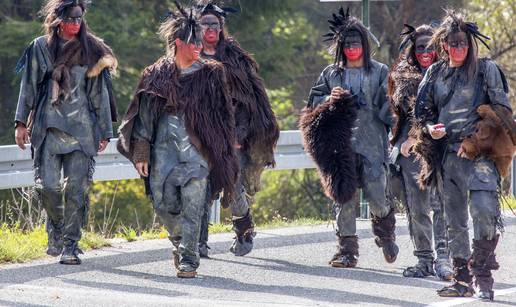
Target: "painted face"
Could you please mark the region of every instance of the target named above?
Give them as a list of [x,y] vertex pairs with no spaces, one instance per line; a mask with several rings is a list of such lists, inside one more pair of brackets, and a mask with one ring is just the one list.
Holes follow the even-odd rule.
[[202,50],[202,42],[198,41],[187,43],[183,41],[179,40],[179,42],[176,42],[177,48],[177,53],[180,53],[184,58],[195,61],[199,59],[200,54]]
[[200,21],[201,26],[203,35],[203,41],[208,44],[217,44],[219,40],[221,30],[221,25],[219,19],[213,15],[209,14],[202,17]]
[[70,36],[74,36],[78,34],[81,28],[83,16],[83,12],[81,7],[80,6],[76,6],[67,11],[69,12],[67,14],[63,19],[59,26],[61,31],[67,35]]
[[459,33],[454,33],[449,36],[444,46],[450,57],[453,62],[460,64],[464,62],[467,57],[469,48],[467,36],[466,32],[457,32]]
[[354,61],[360,60],[363,56],[363,46],[361,37],[357,34],[356,35],[352,35],[346,36],[345,40],[344,41],[344,54],[347,60]]
[[415,46],[415,55],[418,62],[422,69],[426,69],[435,62],[436,58],[436,52],[433,46],[427,47],[428,44],[431,39],[431,36],[421,36],[416,39]]

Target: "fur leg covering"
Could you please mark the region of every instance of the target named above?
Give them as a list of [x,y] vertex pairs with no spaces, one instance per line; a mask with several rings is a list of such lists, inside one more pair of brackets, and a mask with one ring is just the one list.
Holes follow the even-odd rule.
[[346,267],[348,268],[356,266],[358,261],[359,251],[358,238],[355,234],[355,236],[338,236],[337,252],[330,261],[330,265],[333,267],[337,267],[341,268]]
[[352,129],[357,116],[356,101],[356,97],[348,94],[338,101],[328,101],[314,108],[305,108],[301,117],[300,124],[305,149],[312,158],[316,164],[322,185],[326,195],[338,203],[344,204],[352,198],[358,185],[355,156],[351,146]]
[[378,247],[382,248],[385,259],[388,263],[392,263],[396,260],[399,249],[395,242],[395,222],[396,224],[394,209],[392,209],[387,216],[382,218],[373,216],[372,221],[373,234],[376,235],[375,242]]
[[494,252],[499,239],[499,234],[494,239],[490,240],[483,239],[481,240],[473,240],[473,252],[468,262],[469,267],[474,278],[474,283],[476,287],[478,287],[480,294],[491,300],[493,299],[494,294],[492,289],[493,287],[494,280],[492,276],[491,270],[499,270],[499,265],[496,260],[496,256]]

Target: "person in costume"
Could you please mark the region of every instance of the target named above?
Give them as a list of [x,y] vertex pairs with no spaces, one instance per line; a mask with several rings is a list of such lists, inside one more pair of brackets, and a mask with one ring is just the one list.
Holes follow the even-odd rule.
[[[226,70],[228,87],[235,110],[236,131],[237,141],[236,148],[240,163],[241,173],[235,187],[235,198],[231,202],[223,195],[222,206],[231,208],[233,227],[236,237],[229,250],[237,256],[244,256],[252,250],[255,233],[251,210],[253,196],[259,191],[261,174],[265,167],[275,167],[274,151],[279,135],[278,125],[267,96],[263,80],[258,76],[258,65],[249,53],[242,49],[236,40],[225,33],[224,27],[227,14],[236,10],[222,6],[219,2],[211,1],[200,1],[197,7],[203,35],[203,48],[201,58],[216,60],[222,63]],[[199,247],[202,256],[208,256],[208,220],[209,204],[205,210],[201,232]]]
[[[52,256],[61,256],[60,264],[80,264],[78,243],[81,238],[81,227],[85,224],[88,210],[88,195],[94,170],[94,157],[105,149],[109,141],[113,136],[112,121],[116,121],[116,110],[112,93],[110,72],[115,70],[117,63],[112,51],[102,40],[90,33],[85,17],[88,1],[84,0],[49,0],[43,8],[45,35],[37,38],[28,46],[18,64],[17,70],[22,73],[19,98],[15,118],[16,128],[15,133],[16,143],[23,150],[30,139],[35,173],[36,193],[47,213],[48,254]],[[61,170],[65,176],[61,185]]]
[[[434,45],[428,45],[434,32],[433,28],[428,25],[421,25],[417,29],[405,23],[405,30],[401,35],[403,39],[400,48],[400,57],[389,73],[388,94],[396,122],[392,130],[392,146],[390,161],[395,165],[396,171],[401,177],[402,185],[402,198],[406,208],[409,221],[409,231],[415,248],[414,254],[418,259],[418,263],[414,266],[406,268],[402,275],[406,277],[424,277],[436,275],[442,280],[451,280],[453,272],[450,265],[445,226],[442,205],[439,198],[428,189],[421,189],[417,181],[417,176],[420,172],[420,167],[412,148],[416,141],[412,123],[414,108],[418,87],[428,67],[438,60]],[[432,244],[432,234],[434,238],[437,257],[434,262]],[[430,215],[433,210],[433,217]]]
[[[420,133],[415,149],[422,158],[421,181],[428,185],[436,184],[443,195],[450,253],[453,260],[454,274],[454,283],[438,291],[439,296],[452,297],[465,297],[474,295],[473,284],[477,287],[479,297],[492,300],[494,296],[492,271],[499,268],[494,252],[500,238],[496,228],[501,226],[498,194],[501,176],[505,176],[514,152],[515,129],[507,93],[508,89],[504,74],[492,60],[478,58],[478,41],[487,46],[485,40],[489,38],[481,34],[474,22],[466,21],[464,15],[448,9],[441,25],[434,34],[431,43],[437,46],[440,60],[429,68],[419,88],[415,112]],[[470,247],[468,228],[468,208],[473,220],[474,235],[472,253]]]
[[332,44],[331,50],[335,58],[335,63],[325,68],[311,90],[300,124],[304,139],[305,147],[316,162],[325,192],[335,201],[334,209],[336,213],[338,249],[330,262],[331,266],[341,268],[353,267],[357,265],[359,253],[358,238],[356,234],[356,207],[352,199],[357,187],[361,187],[366,198],[369,202],[372,215],[372,225],[376,245],[382,249],[385,260],[389,263],[395,262],[399,249],[395,242],[395,214],[390,202],[386,198],[386,192],[388,145],[388,131],[392,121],[386,94],[388,69],[386,65],[371,59],[371,50],[368,37],[374,37],[360,21],[342,9],[329,20],[331,32],[325,35]]
[[119,151],[134,163],[136,170],[144,179],[156,213],[166,228],[173,246],[173,256],[178,278],[195,278],[200,261],[198,247],[201,219],[207,198],[218,193],[223,189],[227,197],[232,197],[239,170],[237,158],[234,147],[236,143],[233,107],[225,85],[224,67],[220,63],[212,61],[200,61],[199,57],[202,47],[200,27],[192,9],[183,8],[176,2],[177,11],[171,13],[161,26],[159,31],[168,47],[168,52],[155,63],[144,70],[134,98],[128,109],[120,128]]

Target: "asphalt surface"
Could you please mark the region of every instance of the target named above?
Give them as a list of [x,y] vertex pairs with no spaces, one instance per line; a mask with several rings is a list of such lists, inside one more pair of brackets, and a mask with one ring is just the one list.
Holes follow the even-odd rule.
[[56,259],[49,258],[26,264],[0,266],[0,306],[342,306],[346,305],[375,306],[516,306],[516,218],[510,214],[505,218],[506,232],[496,252],[502,269],[495,273],[495,303],[482,302],[473,298],[463,299],[439,298],[434,291],[447,284],[434,278],[420,279],[410,279],[400,276],[403,268],[416,262],[412,253],[412,245],[408,237],[405,219],[399,217],[397,231],[400,254],[396,263],[386,264],[380,250],[374,244],[368,221],[359,221],[360,251],[359,266],[354,269],[335,269],[328,266],[327,262],[335,250],[335,245],[332,225],[311,226],[260,231],[255,241],[255,249],[247,257],[235,257],[227,251],[231,241],[231,234],[212,235],[211,240],[211,260],[202,260],[198,278],[193,280],[177,279],[172,263],[170,243],[166,240],[159,240],[118,244],[106,249],[85,253],[82,266],[65,266],[56,264]]

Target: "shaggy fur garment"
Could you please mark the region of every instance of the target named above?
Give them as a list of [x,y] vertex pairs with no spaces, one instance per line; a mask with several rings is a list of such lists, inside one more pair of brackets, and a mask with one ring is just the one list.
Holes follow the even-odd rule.
[[200,70],[180,77],[173,58],[163,57],[154,64],[144,70],[142,77],[134,98],[128,109],[120,129],[120,137],[117,146],[119,151],[131,161],[134,149],[131,143],[131,139],[134,122],[139,110],[140,96],[143,93],[154,95],[159,98],[152,107],[156,120],[164,112],[177,113],[185,113],[185,125],[192,142],[209,164],[211,188],[215,195],[224,189],[225,194],[234,195],[234,187],[239,171],[239,166],[234,147],[236,142],[233,105],[226,89],[224,67],[219,62],[207,61]]
[[392,135],[391,144],[395,144],[400,136],[401,129],[407,121],[412,123],[413,116],[413,112],[417,95],[418,87],[423,78],[423,75],[416,66],[409,64],[406,60],[402,60],[392,67],[392,68],[388,78],[388,95],[390,103],[391,111],[394,114],[395,122],[392,129]]
[[484,155],[494,162],[501,176],[505,177],[509,174],[509,170],[515,150],[515,145],[516,135],[515,131],[516,125],[512,119],[512,113],[504,106],[483,104],[477,108],[477,112],[481,119],[476,125],[475,133],[465,138],[461,144],[461,148],[463,152],[463,157],[473,160],[480,155]]
[[237,129],[237,131],[247,131],[246,135],[237,133],[237,140],[248,159],[248,163],[242,171],[243,181],[247,195],[254,196],[260,189],[260,177],[265,167],[275,167],[274,152],[280,132],[275,115],[271,107],[265,88],[263,80],[258,75],[258,65],[251,55],[247,52],[232,38],[228,38],[217,45],[216,59],[222,63],[226,70],[229,90],[235,106],[236,118],[240,116],[240,112],[245,113],[242,117],[249,118],[246,129]]
[[356,97],[346,94],[341,100],[333,102],[328,101],[314,108],[305,108],[301,117],[300,124],[305,149],[312,158],[316,164],[322,185],[326,195],[338,203],[343,204],[349,201],[353,196],[358,186],[358,178],[356,164],[355,154],[351,146],[352,129],[357,116],[357,104]]

